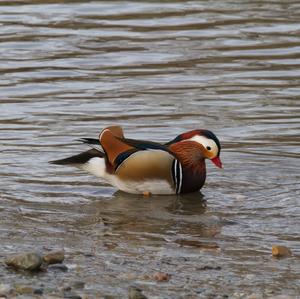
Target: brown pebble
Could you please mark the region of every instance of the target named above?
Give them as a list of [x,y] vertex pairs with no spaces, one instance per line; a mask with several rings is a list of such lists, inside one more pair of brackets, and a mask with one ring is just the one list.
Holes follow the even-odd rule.
[[291,250],[287,247],[283,246],[279,246],[273,245],[272,248],[272,255],[275,257],[287,257],[292,255],[292,254]]
[[171,275],[167,273],[161,272],[157,272],[153,274],[153,279],[160,282],[164,282],[164,281],[166,282],[170,280],[171,279]]
[[58,251],[52,251],[48,253],[43,256],[43,261],[47,264],[55,264],[62,263],[64,260],[64,251],[62,250]]

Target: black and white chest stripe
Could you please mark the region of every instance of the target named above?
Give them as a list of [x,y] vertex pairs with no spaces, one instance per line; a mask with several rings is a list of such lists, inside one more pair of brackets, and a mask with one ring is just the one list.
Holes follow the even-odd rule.
[[177,159],[174,159],[172,166],[172,174],[175,186],[175,190],[176,194],[179,194],[181,192],[182,184],[182,167],[180,163]]

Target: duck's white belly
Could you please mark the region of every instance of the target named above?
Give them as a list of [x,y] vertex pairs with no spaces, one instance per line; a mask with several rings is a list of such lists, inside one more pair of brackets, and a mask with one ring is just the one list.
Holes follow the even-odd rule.
[[150,192],[152,194],[160,194],[162,195],[175,194],[174,190],[166,180],[158,180],[160,179],[155,180],[151,179],[151,180],[140,181],[120,180],[117,176],[113,175],[106,175],[105,178],[107,181],[109,183],[120,190],[121,190],[128,193],[138,194],[142,194],[146,192]]

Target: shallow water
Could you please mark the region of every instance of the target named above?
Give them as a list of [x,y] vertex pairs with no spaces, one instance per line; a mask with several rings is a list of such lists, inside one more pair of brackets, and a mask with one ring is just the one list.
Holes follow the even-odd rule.
[[[221,298],[227,294],[230,298],[244,298],[253,293],[272,298],[283,293],[295,298],[299,295],[300,215],[300,174],[299,170],[300,144],[300,6],[298,1],[275,1],[122,1],[1,1],[0,6],[0,204],[1,258],[12,252],[65,248],[68,272],[50,271],[28,276],[0,267],[1,283],[14,282],[43,287],[46,293],[56,292],[78,280],[85,282],[85,289],[76,291],[94,298],[125,298],[129,284],[139,285],[150,298]],[[208,178],[205,186],[198,195],[142,198],[118,192],[107,184],[76,169],[49,165],[48,161],[79,152],[87,147],[74,141],[81,137],[96,137],[101,129],[110,124],[121,124],[129,137],[166,142],[180,133],[195,128],[208,128],[217,134],[223,146],[221,155],[225,168],[222,172],[208,162]],[[279,261],[271,257],[271,248],[274,244],[288,246],[295,255]],[[156,283],[151,276],[158,270],[172,275],[170,282]]]

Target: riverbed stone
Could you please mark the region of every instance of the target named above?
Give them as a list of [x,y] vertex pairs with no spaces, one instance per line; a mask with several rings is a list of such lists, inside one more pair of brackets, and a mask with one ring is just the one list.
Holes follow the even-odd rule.
[[263,299],[263,294],[257,293],[253,293],[249,295],[245,298],[248,299]]
[[55,251],[52,251],[46,254],[44,254],[43,259],[43,261],[47,264],[58,264],[63,262],[65,257],[65,255],[64,250],[59,250]]
[[135,286],[130,286],[128,290],[128,299],[148,299],[143,293],[143,291],[139,288]]
[[49,265],[48,270],[56,270],[64,272],[67,272],[68,271],[68,267],[66,265],[62,264],[51,264],[53,265]]
[[34,290],[32,287],[25,285],[15,285],[15,291],[19,294],[25,294],[23,295],[29,294],[33,294]]
[[34,288],[33,294],[38,295],[43,295],[44,291],[42,288],[36,288],[35,290]]
[[22,270],[26,270],[30,271],[39,270],[42,264],[42,257],[39,253],[35,252],[26,252],[28,253],[24,253],[12,255],[5,260],[6,265],[13,268]]
[[81,281],[75,281],[72,283],[72,287],[76,289],[84,289],[85,285],[85,282]]
[[275,257],[287,257],[292,255],[292,254],[291,250],[287,247],[285,246],[273,245],[272,248],[272,255]]
[[161,272],[157,272],[153,274],[153,279],[159,282],[166,282],[170,280],[171,279],[171,275],[167,273]]
[[76,294],[72,293],[68,293],[63,295],[65,296],[62,298],[71,299],[82,299],[82,297]]
[[9,284],[0,284],[0,298],[2,297],[6,298],[7,296],[13,292],[13,287]]

